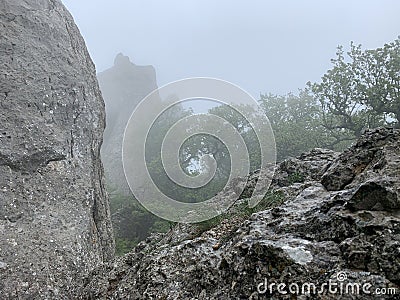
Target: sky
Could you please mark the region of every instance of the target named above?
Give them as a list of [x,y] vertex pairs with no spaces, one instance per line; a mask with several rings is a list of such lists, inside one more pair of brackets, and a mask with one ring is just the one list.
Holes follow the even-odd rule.
[[152,65],[156,68],[158,85],[162,86],[170,82],[189,77],[213,77],[229,81],[241,87],[258,100],[260,93],[286,94],[305,87],[306,81],[316,82],[331,67],[330,60],[335,57],[336,47],[342,44],[348,51],[351,40],[367,49],[380,47],[400,36],[400,0],[281,0],[277,1],[259,0],[115,0],[62,0],[73,16],[85,40],[98,72],[112,67],[115,56],[120,52],[130,57],[131,61],[138,65]]

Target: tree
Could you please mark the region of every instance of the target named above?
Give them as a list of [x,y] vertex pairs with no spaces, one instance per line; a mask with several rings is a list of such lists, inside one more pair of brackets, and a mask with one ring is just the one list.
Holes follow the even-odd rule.
[[107,185],[107,189],[110,199],[110,209],[116,243],[116,252],[118,256],[126,253],[143,240],[153,232],[165,232],[168,230],[169,226],[168,222],[150,213],[136,200],[133,195],[128,196],[119,193],[117,188]]
[[[246,145],[249,156],[250,166],[250,172],[254,171],[260,168],[261,164],[261,154],[260,145],[256,133],[250,123],[248,119],[239,112],[233,108],[227,105],[220,105],[209,110],[209,113],[220,117],[224,119],[231,125],[235,128],[236,132],[241,135]],[[255,112],[253,107],[242,105],[240,107],[241,112],[246,112],[247,116],[252,116],[252,118],[257,118],[257,112]],[[228,163],[222,159],[221,160],[221,165],[230,167],[230,163]],[[219,154],[223,159],[229,156],[226,154]],[[219,161],[218,156],[215,156],[218,163]],[[228,149],[223,148],[224,151]]]
[[364,129],[387,125],[399,127],[400,123],[400,96],[399,92],[400,80],[400,40],[396,39],[395,41],[375,50],[361,50],[361,45],[356,46],[351,42],[351,50],[347,53],[348,59],[347,62],[342,46],[338,47],[336,58],[332,60],[333,68],[327,71],[320,83],[307,83],[308,90],[319,102],[321,106],[323,126],[330,131],[335,140],[333,146],[344,141],[350,141],[360,136]]
[[400,128],[400,95],[399,91],[400,87],[400,37],[393,42],[386,44],[381,48],[373,50],[367,50],[363,52],[360,45],[356,47],[352,44],[351,50],[349,54],[352,60],[352,65],[355,75],[355,82],[360,95],[360,102],[364,105],[373,110],[376,114],[381,115],[388,124]]
[[289,156],[296,156],[304,152],[316,147],[330,148],[333,141],[327,130],[322,125],[322,119],[323,115],[319,103],[310,94],[305,91],[300,91],[298,95],[290,94],[282,96],[271,94],[267,94],[261,95],[260,103],[270,121],[275,136],[277,151],[277,158],[279,162]]

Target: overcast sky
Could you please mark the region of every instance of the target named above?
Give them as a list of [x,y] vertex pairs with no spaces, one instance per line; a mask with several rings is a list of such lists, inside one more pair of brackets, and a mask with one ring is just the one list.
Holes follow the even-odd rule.
[[238,85],[258,98],[260,93],[270,92],[282,94],[304,88],[306,81],[317,81],[330,66],[330,59],[334,57],[337,45],[344,45],[347,50],[351,41],[362,44],[365,48],[376,48],[395,39],[400,33],[400,0],[337,0],[333,1],[309,0],[281,0],[277,1],[257,0],[141,0],[62,0],[73,15],[85,39],[91,55],[99,72],[111,67],[116,54],[121,52],[130,57],[132,62],[139,65],[153,65],[156,69],[159,86],[180,79],[199,76],[214,77],[230,81]]

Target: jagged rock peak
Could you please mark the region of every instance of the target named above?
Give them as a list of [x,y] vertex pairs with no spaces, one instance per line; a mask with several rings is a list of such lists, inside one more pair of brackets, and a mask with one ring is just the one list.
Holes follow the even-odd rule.
[[98,74],[98,78],[101,90],[106,104],[107,126],[104,135],[104,141],[102,149],[102,157],[108,182],[113,188],[117,188],[119,192],[128,195],[132,194],[126,181],[121,159],[122,155],[121,153],[123,136],[127,121],[137,104],[147,96],[151,92],[157,89],[156,71],[153,66],[143,66],[132,63],[129,58],[121,53],[119,53],[114,60],[114,66]]
[[122,54],[122,53],[118,53],[114,60],[114,66],[119,67],[133,65],[135,65],[131,62],[129,57]]

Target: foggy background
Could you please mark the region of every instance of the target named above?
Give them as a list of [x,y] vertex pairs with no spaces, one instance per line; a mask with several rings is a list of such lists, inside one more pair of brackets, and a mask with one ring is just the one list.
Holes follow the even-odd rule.
[[365,48],[376,48],[395,39],[400,34],[400,1],[395,0],[319,1],[302,0],[282,1],[183,0],[158,1],[152,0],[141,1],[123,0],[111,1],[107,0],[62,0],[73,15],[85,39],[91,55],[99,72],[111,67],[116,54],[121,52],[130,57],[131,61],[138,65],[154,65],[159,86],[184,78],[196,76],[214,77],[230,81],[246,90],[258,99],[260,93],[270,92],[284,94],[304,87],[307,81],[317,81],[330,67],[330,59],[335,57],[336,46],[342,44],[348,51],[351,40]]
[[[276,157],[279,162],[317,148],[343,151],[356,141],[364,129],[385,126],[400,126],[400,113],[393,109],[398,98],[398,86],[386,82],[398,82],[398,58],[400,26],[400,0],[317,1],[305,0],[280,1],[196,0],[116,0],[62,0],[74,16],[97,68],[97,77],[106,107],[106,126],[101,151],[117,253],[122,256],[153,233],[168,232],[172,227],[171,223],[153,214],[155,206],[159,216],[176,216],[176,207],[148,202],[159,199],[159,194],[154,194],[148,182],[152,181],[161,193],[179,202],[188,203],[200,203],[218,194],[229,182],[232,171],[231,156],[224,143],[211,135],[199,134],[183,141],[178,153],[170,154],[179,158],[180,169],[193,176],[207,169],[202,162],[203,157],[216,161],[216,171],[210,182],[194,189],[176,184],[166,172],[161,153],[165,135],[178,120],[201,113],[219,116],[233,126],[245,143],[249,156],[250,174],[261,168],[263,154],[257,137],[242,115],[232,108],[203,100],[192,100],[172,107],[153,120],[153,111],[162,108],[161,102],[177,96],[161,93],[149,109],[135,116],[130,145],[142,146],[132,134],[146,134],[144,160],[151,181],[142,181],[143,169],[139,171],[133,163],[129,164],[134,186],[133,194],[127,182],[121,157],[127,123],[134,109],[151,91],[168,83],[190,77],[212,77],[229,81],[248,91],[259,103],[260,112],[268,117],[274,134]],[[373,50],[368,64],[359,64],[365,58],[363,50],[352,65],[336,63],[335,69],[328,77],[329,84],[319,85],[320,78],[332,68],[331,59],[336,58],[337,46],[343,45],[345,52],[349,51],[351,41],[365,49],[375,49],[389,42],[390,60],[383,51]],[[272,191],[252,210],[238,209],[240,224],[252,213],[282,203],[286,198]],[[302,183],[308,177],[295,167],[286,172],[285,184]],[[203,116],[197,116],[181,131],[198,130],[207,119]],[[220,222],[219,217],[196,224],[200,232],[207,230]],[[377,68],[380,75],[372,78],[377,83],[370,87],[365,76]],[[133,149],[125,151],[137,159],[143,158]],[[248,193],[237,192],[239,200],[252,196]],[[152,213],[143,207],[143,203],[151,204]],[[375,63],[384,57],[387,61],[381,65]],[[336,104],[340,104],[341,114],[335,111]],[[223,128],[214,126],[216,131],[224,133]],[[359,83],[353,81],[357,73]]]

